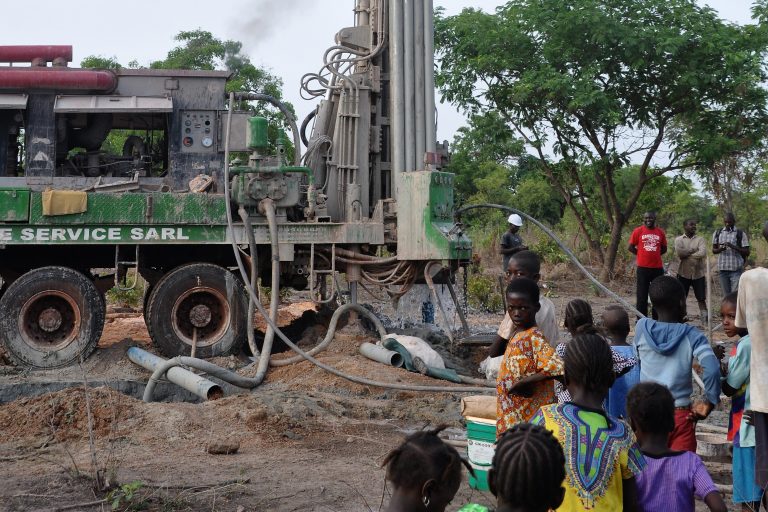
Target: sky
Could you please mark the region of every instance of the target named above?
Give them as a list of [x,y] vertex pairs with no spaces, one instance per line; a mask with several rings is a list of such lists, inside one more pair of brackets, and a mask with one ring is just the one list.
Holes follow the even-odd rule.
[[[141,65],[164,58],[169,50],[177,45],[172,38],[180,31],[200,28],[212,32],[217,38],[239,40],[254,64],[267,68],[284,80],[284,97],[294,105],[300,120],[315,107],[315,103],[302,100],[299,94],[299,85],[302,74],[319,71],[324,51],[333,44],[333,37],[341,28],[353,25],[353,0],[220,0],[214,3],[200,0],[132,0],[131,5],[95,0],[36,0],[33,5],[37,15],[31,16],[26,2],[6,2],[3,6],[3,27],[0,33],[0,45],[37,44],[69,44],[74,46],[74,65],[78,65],[85,56],[96,55],[115,58],[124,65],[135,59]],[[737,23],[749,23],[751,0],[697,0],[717,10],[724,19]],[[464,125],[464,117],[449,105],[438,103],[438,139],[452,141],[456,130]],[[447,15],[456,14],[466,7],[475,7],[491,12],[503,0],[435,0],[435,4],[444,7]]]

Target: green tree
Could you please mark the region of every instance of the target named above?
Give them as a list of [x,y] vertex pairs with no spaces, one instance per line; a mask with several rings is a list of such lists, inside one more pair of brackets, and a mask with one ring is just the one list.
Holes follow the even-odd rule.
[[[539,219],[555,225],[562,215],[561,199],[544,184],[544,178],[537,160],[523,153],[524,145],[501,117],[491,111],[480,115],[471,116],[468,125],[459,129],[452,145],[451,161],[447,170],[456,175],[456,190],[460,203],[492,203],[513,206]],[[504,215],[479,210],[466,216],[467,221],[476,226],[498,225],[505,229]]]
[[242,43],[238,41],[217,39],[211,32],[199,29],[191,31],[182,31],[175,36],[175,40],[182,44],[169,51],[165,59],[151,62],[149,68],[158,69],[181,69],[210,70],[221,69],[230,71],[232,75],[227,85],[227,92],[234,91],[254,91],[269,94],[279,99],[282,97],[282,80],[264,69],[257,67],[251,63],[250,58],[242,53]]
[[83,59],[80,64],[80,68],[99,69],[120,69],[124,67],[118,62],[116,57],[108,57],[91,55]]
[[[226,87],[227,93],[240,91],[266,93],[282,101],[282,80],[268,71],[253,64],[248,56],[242,53],[242,43],[231,40],[221,40],[208,31],[199,29],[191,31],[181,31],[174,38],[181,44],[169,51],[165,59],[149,63],[151,69],[165,69],[226,70],[232,72]],[[264,116],[270,119],[269,136],[270,142],[275,145],[283,129],[289,127],[277,109],[268,104],[259,102],[250,104],[244,102],[234,106],[239,110],[251,110],[254,115]],[[289,161],[293,158],[293,145],[289,143],[287,153]],[[295,118],[295,111],[291,104],[287,104]]]
[[[445,99],[472,114],[494,110],[538,158],[542,171],[565,202],[602,263],[601,277],[606,280],[612,273],[625,226],[631,218],[647,185],[660,176],[715,161],[722,155],[754,142],[755,128],[765,122],[766,91],[760,85],[765,76],[762,64],[766,51],[765,39],[754,26],[741,27],[722,21],[711,8],[699,7],[694,0],[512,0],[492,14],[470,9],[452,17],[437,16],[436,41],[439,57],[437,83]],[[636,181],[623,200],[618,192],[617,173],[632,163]],[[610,235],[606,248],[600,239],[607,231]],[[599,211],[589,206],[597,202]]]

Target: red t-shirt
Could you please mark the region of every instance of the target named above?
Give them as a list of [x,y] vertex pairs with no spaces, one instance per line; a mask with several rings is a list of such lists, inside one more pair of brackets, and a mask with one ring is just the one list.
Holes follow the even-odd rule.
[[667,242],[664,231],[658,227],[651,229],[647,228],[644,224],[633,230],[630,238],[629,243],[637,247],[637,266],[648,268],[663,268],[663,264],[661,254],[661,248],[667,246]]

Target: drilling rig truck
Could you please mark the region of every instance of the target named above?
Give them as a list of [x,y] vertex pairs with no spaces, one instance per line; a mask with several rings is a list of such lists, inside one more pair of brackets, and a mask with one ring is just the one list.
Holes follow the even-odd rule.
[[[147,282],[144,315],[153,345],[168,357],[196,351],[198,358],[229,354],[245,342],[248,326],[248,283],[235,270],[238,253],[266,286],[308,289],[316,302],[332,301],[339,273],[345,274],[351,302],[357,301],[358,286],[376,286],[396,298],[435,274],[434,269],[453,269],[471,256],[471,244],[454,220],[453,175],[440,171],[435,119],[432,0],[356,0],[353,26],[341,30],[326,53],[320,73],[306,75],[301,84],[305,96],[321,99],[299,128],[288,109],[278,101],[259,93],[225,94],[227,71],[131,69],[103,70],[70,68],[71,46],[0,46],[0,130],[0,341],[16,364],[44,370],[70,365],[92,354],[105,323],[105,292],[113,287],[130,287],[134,271]],[[267,120],[236,109],[247,101],[267,101],[285,113],[294,144],[269,142]]]

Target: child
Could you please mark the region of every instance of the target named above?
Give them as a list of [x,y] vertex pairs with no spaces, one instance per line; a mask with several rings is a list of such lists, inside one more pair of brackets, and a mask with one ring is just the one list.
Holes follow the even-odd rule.
[[545,512],[556,509],[562,503],[564,496],[563,481],[565,477],[565,460],[562,447],[550,432],[539,426],[528,424],[519,424],[514,426],[503,435],[497,443],[488,477],[489,488],[497,499],[497,512]]
[[[720,390],[720,371],[719,362],[706,338],[699,330],[681,322],[685,312],[683,287],[677,279],[670,276],[660,276],[651,283],[649,293],[654,308],[658,313],[659,321],[643,317],[636,325],[635,347],[640,363],[640,381],[655,381],[668,387],[675,400],[675,426],[670,436],[670,448],[677,451],[686,450],[696,452],[695,421],[706,418],[719,402]],[[692,364],[694,356],[703,369],[703,380],[705,384],[706,402],[698,402],[692,405]]]
[[661,384],[650,382],[642,382],[631,389],[627,397],[627,409],[631,426],[634,431],[641,449],[646,459],[646,468],[637,478],[638,496],[641,512],[695,512],[694,496],[704,501],[712,512],[727,512],[726,506],[702,461],[696,454],[689,451],[673,451],[668,448],[668,436],[675,427],[674,416],[674,399],[669,390]]
[[[634,360],[635,349],[626,342],[630,331],[629,317],[625,309],[617,305],[611,305],[606,308],[602,315],[602,320],[604,336],[611,346],[613,352],[629,360]],[[626,417],[625,401],[629,389],[639,382],[640,371],[639,365],[634,364],[625,375],[618,376],[614,384],[609,391],[606,410],[610,415],[620,418]]]
[[536,313],[539,309],[539,290],[535,281],[525,278],[517,278],[510,282],[506,291],[508,313],[514,325],[514,332],[507,345],[497,380],[497,437],[515,424],[529,421],[541,406],[554,402],[553,384],[549,380],[562,374],[562,363],[537,327],[535,317]]
[[[582,334],[598,334],[598,330],[594,325],[592,309],[590,305],[587,301],[580,299],[575,299],[570,301],[566,307],[564,325],[568,330],[572,337]],[[636,365],[636,361],[633,356],[628,358],[612,348],[613,369],[617,376],[623,375]],[[570,396],[566,387],[556,380],[555,385],[555,391],[558,403],[564,403],[570,401]],[[562,359],[566,353],[567,343],[561,343],[557,345],[555,352]]]
[[532,421],[552,431],[563,448],[566,468],[565,495],[563,503],[557,510],[561,512],[573,512],[587,510],[598,512],[632,511],[636,510],[635,476],[644,468],[644,460],[637,447],[632,432],[626,424],[606,414],[602,408],[602,404],[615,378],[612,353],[607,343],[602,337],[592,334],[577,335],[570,343],[564,359],[565,381],[572,398],[571,402],[542,407]]
[[456,449],[443,442],[437,435],[446,427],[438,427],[437,429],[417,432],[408,436],[403,443],[388,454],[382,463],[382,467],[386,467],[386,478],[394,487],[387,511],[392,512],[443,512],[456,494],[462,479],[462,463],[471,473],[473,469],[462,459]]
[[721,306],[721,314],[724,331],[728,337],[741,336],[733,350],[727,364],[727,374],[722,383],[723,393],[732,398],[728,437],[733,443],[733,502],[741,503],[742,511],[759,511],[762,490],[755,482],[755,438],[754,427],[748,424],[743,415],[744,411],[750,409],[750,379],[751,341],[746,328],[736,328],[735,323],[737,300],[737,291],[724,297]]
[[[528,278],[538,283],[540,276],[540,259],[534,251],[525,250],[512,255],[508,263],[505,276],[508,284],[512,279],[520,277]],[[540,308],[536,315],[536,324],[551,346],[556,346],[559,338],[559,332],[554,305],[550,299],[540,296]],[[489,348],[488,355],[492,358],[503,355],[507,343],[512,335],[514,327],[510,315],[506,314],[497,331],[497,338]]]

